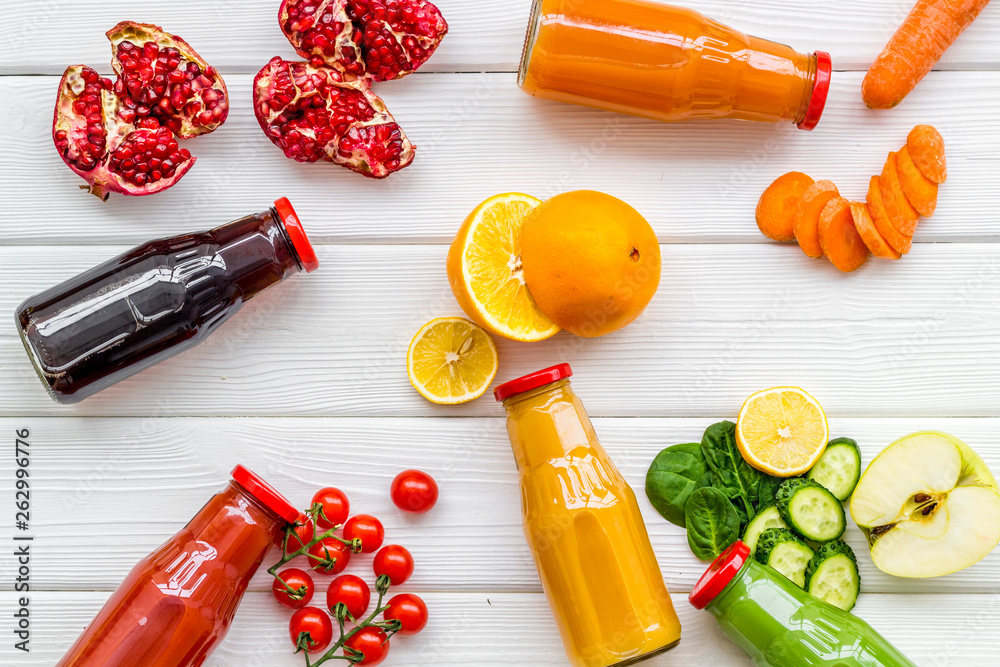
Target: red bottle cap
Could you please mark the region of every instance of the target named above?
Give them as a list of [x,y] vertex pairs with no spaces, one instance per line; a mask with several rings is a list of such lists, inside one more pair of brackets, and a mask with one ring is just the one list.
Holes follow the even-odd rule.
[[496,387],[494,391],[496,401],[502,401],[509,397],[534,389],[559,380],[572,376],[571,366],[565,362],[548,368],[531,373],[507,382]]
[[295,522],[299,515],[299,511],[282,495],[260,477],[242,465],[237,465],[231,473],[232,479],[236,482],[274,513],[289,523]]
[[829,53],[822,51],[816,51],[816,74],[811,98],[805,115],[802,120],[797,126],[800,129],[809,131],[816,127],[824,110],[829,92],[832,70],[832,60]]
[[298,217],[288,199],[283,197],[274,202],[274,206],[303,268],[307,273],[316,270],[319,265],[317,257],[314,250]]
[[689,602],[698,609],[702,609],[724,590],[751,556],[749,548],[744,542],[737,540],[720,554],[713,562],[692,589],[689,595]]

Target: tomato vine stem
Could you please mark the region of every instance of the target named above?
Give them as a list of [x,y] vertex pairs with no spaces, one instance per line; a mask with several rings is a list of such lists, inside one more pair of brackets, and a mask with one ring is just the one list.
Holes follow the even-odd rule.
[[[382,574],[376,578],[377,603],[374,611],[360,622],[353,618],[342,603],[338,603],[335,608],[326,610],[336,618],[340,633],[339,639],[321,656],[313,662],[307,649],[312,640],[308,632],[301,632],[296,639],[296,653],[301,652],[305,657],[306,667],[317,667],[330,660],[337,659],[356,664],[364,659],[364,654],[345,645],[348,640],[364,628],[376,627],[386,635],[386,641],[401,629],[401,622],[395,619],[379,622],[374,620],[388,608],[383,602],[390,588],[389,576]],[[349,547],[353,553],[360,553],[362,544],[360,538],[345,540],[335,535],[342,525],[336,525],[320,534],[316,532],[319,528],[317,518],[326,519],[321,503],[315,503],[305,512],[307,521],[312,524],[314,537],[306,544],[294,551],[288,552],[288,543],[297,528],[303,525],[299,520],[285,526],[281,547],[283,556],[266,571],[280,582],[293,599],[302,599],[306,593],[304,586],[294,589],[281,579],[277,569],[298,557],[304,555],[309,559],[318,561],[312,568],[319,566],[326,572],[336,563],[336,557],[331,557],[327,549],[325,558],[308,553],[310,548],[325,539],[332,538]],[[345,615],[356,624],[350,631],[345,628]],[[344,654],[336,654],[342,648]]]

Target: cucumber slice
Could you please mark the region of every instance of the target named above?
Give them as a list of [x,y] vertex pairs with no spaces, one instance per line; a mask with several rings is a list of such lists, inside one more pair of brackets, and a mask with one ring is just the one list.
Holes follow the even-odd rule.
[[814,551],[791,531],[786,528],[769,528],[762,533],[758,541],[754,556],[759,562],[771,567],[800,587],[805,587],[805,571],[814,556]]
[[807,591],[815,597],[846,611],[851,611],[855,605],[860,591],[860,577],[855,555],[848,543],[838,539],[821,546],[808,564],[805,575]]
[[817,482],[802,478],[791,478],[782,483],[776,494],[775,501],[782,518],[789,527],[805,539],[817,542],[827,542],[841,537],[846,527],[845,513],[841,502],[829,491]]
[[861,458],[859,449],[855,440],[848,438],[837,438],[829,442],[824,453],[807,475],[808,479],[815,481],[825,487],[840,501],[846,501],[852,494],[859,480],[861,473]]
[[788,528],[776,507],[772,505],[763,509],[749,522],[744,531],[742,540],[747,546],[752,554],[754,552],[760,535],[766,530],[770,528]]

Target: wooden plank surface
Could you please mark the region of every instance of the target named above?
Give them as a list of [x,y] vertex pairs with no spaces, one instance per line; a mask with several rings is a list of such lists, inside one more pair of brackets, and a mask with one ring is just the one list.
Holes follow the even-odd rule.
[[[93,418],[0,418],[0,434],[26,428],[31,431],[33,490],[33,584],[43,590],[112,590],[135,562],[183,526],[211,495],[221,489],[237,462],[257,471],[298,506],[306,508],[315,489],[333,485],[348,494],[353,512],[373,513],[385,523],[388,542],[397,542],[412,550],[417,566],[410,584],[419,590],[539,592],[541,588],[522,533],[516,471],[502,419],[402,418],[392,419],[180,418],[94,419]],[[712,419],[611,419],[594,420],[599,437],[636,493],[670,591],[687,592],[706,567],[690,553],[684,530],[660,518],[644,496],[644,478],[650,462],[663,446],[699,440]],[[830,434],[855,438],[861,445],[865,464],[894,439],[917,430],[940,429],[965,439],[994,470],[1000,469],[1000,419],[919,418],[833,419]],[[1000,592],[1000,551],[973,567],[947,577],[918,581],[889,577],[872,566],[863,537],[850,519],[847,539],[859,555],[864,593]],[[407,468],[425,469],[438,481],[442,497],[433,512],[416,517],[402,514],[390,503],[388,489],[394,475]],[[67,568],[61,543],[71,542],[73,556],[87,566]],[[370,565],[370,555],[356,555],[350,566],[364,572]],[[265,592],[271,585],[265,573],[257,576],[251,589]]]
[[[826,114],[814,133],[783,125],[712,121],[670,125],[529,98],[513,81],[531,0],[438,0],[452,31],[420,74],[376,87],[419,150],[413,166],[383,182],[370,181],[331,165],[298,165],[267,142],[251,112],[250,78],[273,55],[296,57],[276,26],[277,0],[143,2],[3,2],[0,20],[0,174],[4,215],[0,217],[0,313],[11,313],[21,300],[144,240],[218,225],[288,195],[317,245],[323,269],[264,293],[204,345],[75,407],[58,407],[42,392],[11,324],[0,327],[0,434],[28,427],[32,433],[32,653],[25,655],[0,641],[0,665],[53,665],[135,561],[180,527],[240,462],[256,469],[301,506],[322,484],[343,487],[357,510],[381,516],[391,539],[412,548],[418,567],[407,587],[428,600],[432,622],[423,635],[395,639],[387,665],[560,665],[566,662],[521,531],[516,475],[498,406],[488,396],[458,408],[429,405],[408,386],[403,359],[411,334],[430,317],[460,314],[443,275],[446,245],[469,210],[489,194],[516,189],[542,196],[589,187],[622,197],[647,217],[661,240],[665,263],[662,287],[643,317],[624,331],[591,341],[565,335],[531,346],[500,341],[500,381],[563,359],[574,364],[575,382],[603,442],[635,490],[685,630],[680,647],[649,665],[747,666],[749,660],[719,632],[710,616],[687,605],[686,593],[705,566],[690,554],[683,531],[658,517],[642,493],[645,469],[660,447],[697,439],[711,421],[733,417],[748,393],[773,384],[797,384],[816,394],[831,416],[832,433],[858,438],[866,462],[894,438],[922,428],[944,429],[965,439],[1000,472],[1000,218],[993,200],[1000,159],[1000,7],[989,6],[904,104],[889,113],[868,111],[859,98],[863,72],[912,5],[912,1],[685,0],[684,4],[752,34],[833,55],[835,71]],[[59,75],[68,64],[87,63],[108,74],[110,50],[102,32],[123,18],[158,23],[187,39],[225,75],[233,101],[230,118],[220,131],[187,144],[200,161],[177,187],[153,197],[98,200],[81,192],[51,145],[51,109]],[[950,176],[934,218],[921,223],[912,254],[897,263],[873,261],[852,276],[761,237],[752,217],[758,194],[776,175],[792,169],[834,180],[846,197],[863,198],[868,178],[919,122],[934,123],[946,137]],[[873,568],[861,535],[849,520],[848,540],[859,554],[864,588],[856,611],[923,667],[992,667],[1000,654],[1000,553],[949,577],[920,581],[891,578]],[[291,667],[303,663],[286,648],[287,612],[274,603],[258,575],[229,636],[206,667]],[[426,469],[442,484],[441,504],[429,515],[404,518],[388,501],[389,480],[406,466]],[[9,549],[0,554],[0,616],[10,619],[15,606]],[[0,462],[0,496],[11,495],[10,457]],[[0,521],[0,542],[9,544],[13,526]],[[366,572],[371,557],[356,557],[351,571]]]
[[[193,0],[174,0],[169,3],[144,3],[139,7],[128,0],[110,0],[82,5],[64,0],[46,0],[35,3],[12,3],[0,16],[0,33],[8,36],[0,45],[0,73],[30,73],[61,74],[67,65],[82,63],[109,68],[110,48],[103,33],[124,18],[158,24],[187,40],[199,53],[223,72],[255,73],[273,54],[292,59],[296,55],[277,25],[278,0],[222,0],[210,4]],[[823,0],[739,2],[728,0],[687,0],[682,4],[745,32],[790,45],[805,53],[820,49],[831,53],[837,69],[866,69],[912,7],[912,0],[843,0],[834,4]],[[451,27],[440,48],[422,71],[516,71],[529,14],[530,0],[437,0],[437,4]],[[992,38],[1000,31],[1000,11],[990,7],[944,56],[939,67],[946,69],[995,69],[999,60]]]
[[315,243],[449,243],[468,212],[484,198],[502,191],[524,191],[543,197],[574,189],[599,189],[623,198],[646,216],[663,242],[767,243],[754,222],[754,208],[761,191],[779,174],[794,169],[833,180],[847,198],[864,199],[870,176],[880,172],[888,151],[900,148],[914,123],[932,123],[941,129],[948,146],[949,182],[941,188],[938,210],[916,230],[917,242],[995,242],[1000,239],[1000,222],[994,202],[994,176],[1000,166],[1000,134],[983,129],[1000,126],[1000,72],[934,72],[901,106],[890,113],[867,111],[860,98],[861,72],[836,73],[823,122],[811,133],[786,124],[711,121],[668,124],[531,98],[516,88],[513,74],[467,74],[414,76],[377,88],[418,150],[414,164],[384,181],[373,181],[331,164],[299,164],[285,158],[264,136],[251,111],[250,76],[230,77],[233,112],[220,130],[186,143],[199,160],[183,180],[166,192],[142,198],[114,196],[105,203],[77,188],[83,181],[64,166],[52,143],[50,109],[58,83],[53,77],[0,77],[0,98],[10,105],[0,131],[0,181],[13,197],[0,228],[0,241],[11,244],[136,244],[148,239],[207,228],[265,208],[279,195],[291,198]]
[[[421,665],[466,666],[473,663],[538,667],[565,664],[564,653],[542,593],[449,593],[416,591],[426,599],[431,612],[428,626],[420,635],[393,638],[385,667]],[[919,665],[930,667],[995,667],[995,635],[1000,629],[1000,595],[863,595],[855,611]],[[206,667],[300,667],[305,662],[286,647],[288,610],[278,606],[266,593],[248,593],[225,641],[206,663]],[[57,661],[108,596],[104,592],[44,593],[32,595],[33,632],[31,664],[50,665]],[[692,664],[747,667],[752,663],[720,632],[711,616],[688,605],[685,594],[672,597],[683,627],[681,643],[672,651],[643,663],[649,667],[673,667]],[[0,643],[0,663],[21,665],[25,655],[12,650],[9,642]],[[0,611],[6,615],[14,609],[13,593],[1,592]]]
[[[498,339],[501,361],[497,382],[562,361],[574,364],[578,389],[594,416],[733,416],[750,392],[787,383],[812,391],[833,416],[1000,416],[1000,352],[994,320],[1000,306],[1000,244],[920,244],[901,262],[874,260],[852,275],[839,274],[829,263],[811,260],[792,245],[664,245],[664,271],[659,292],[638,322],[610,336],[587,340],[562,333],[547,341],[526,345]],[[0,363],[9,381],[0,384],[0,415],[496,415],[500,412],[490,396],[459,406],[436,406],[414,392],[404,372],[408,341],[421,324],[434,317],[461,314],[446,282],[444,246],[393,246],[324,246],[319,249],[321,270],[297,277],[260,295],[202,345],[72,407],[58,406],[46,396],[12,327],[0,329]],[[38,247],[0,248],[0,312],[13,312],[19,301],[125,249],[118,247]]]

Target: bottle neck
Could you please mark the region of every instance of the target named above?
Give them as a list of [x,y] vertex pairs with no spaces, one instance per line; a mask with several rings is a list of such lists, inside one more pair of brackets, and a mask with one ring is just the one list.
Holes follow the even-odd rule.
[[507,429],[515,459],[520,470],[524,471],[543,461],[570,456],[592,450],[597,444],[597,438],[583,404],[573,392],[568,379],[563,379],[508,398],[503,403],[507,416]]
[[817,67],[817,54],[801,54],[786,45],[747,35],[747,45],[742,55],[745,60],[743,69],[734,98],[734,113],[742,118],[764,120],[779,119],[801,124],[805,119],[811,102],[816,81]]
[[301,262],[276,211],[272,208],[268,211],[250,215],[217,228],[209,233],[218,245],[215,258],[223,264],[228,278],[240,288],[244,301],[276,283],[302,270]]
[[230,481],[226,488],[211,498],[205,505],[188,523],[175,540],[179,543],[190,542],[200,542],[210,546],[213,553],[213,561],[226,563],[228,568],[232,568],[227,578],[236,578],[248,582],[270,549],[277,543],[285,522],[235,481]]

